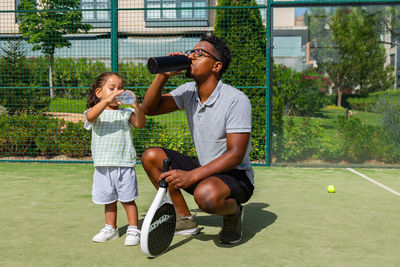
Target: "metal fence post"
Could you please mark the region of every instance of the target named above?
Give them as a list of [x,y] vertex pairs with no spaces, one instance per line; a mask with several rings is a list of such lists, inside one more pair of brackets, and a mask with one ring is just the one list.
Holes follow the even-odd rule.
[[272,18],[271,1],[269,0],[267,2],[266,29],[267,33],[266,40],[267,44],[266,49],[267,49],[266,54],[266,90],[265,94],[266,108],[266,119],[265,142],[265,162],[269,167],[271,163],[271,155],[272,151],[271,146],[271,133],[272,113],[272,98],[271,89],[273,85],[272,82],[272,61],[271,63],[272,55],[272,33],[271,35],[272,27]]
[[110,31],[111,45],[111,71],[116,72],[118,72],[118,0],[111,0],[111,5],[110,9],[111,17],[111,27]]

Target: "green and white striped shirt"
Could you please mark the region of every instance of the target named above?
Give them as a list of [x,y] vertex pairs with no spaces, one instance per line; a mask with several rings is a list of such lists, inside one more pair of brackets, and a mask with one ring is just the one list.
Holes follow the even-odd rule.
[[134,109],[128,108],[121,108],[117,110],[104,110],[96,120],[92,123],[86,120],[86,115],[89,110],[84,111],[85,120],[84,124],[84,128],[88,130],[92,129],[92,134],[91,149],[94,166],[109,166],[132,167],[136,166],[136,152],[133,143],[133,139],[131,129],[133,126],[129,121],[130,115],[134,112]]

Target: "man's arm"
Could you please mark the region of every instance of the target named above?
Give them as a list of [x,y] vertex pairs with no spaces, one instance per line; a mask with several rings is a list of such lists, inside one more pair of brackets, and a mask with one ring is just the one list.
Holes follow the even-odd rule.
[[197,180],[201,180],[214,174],[223,172],[228,171],[233,169],[242,163],[243,159],[246,154],[247,146],[250,139],[250,133],[228,133],[226,141],[227,147],[227,152],[223,154],[219,157],[210,162],[206,165],[195,169],[193,175]]
[[150,116],[168,113],[178,110],[178,108],[171,94],[167,93],[168,94],[161,95],[164,86],[170,77],[170,73],[160,73],[162,74],[157,74],[153,81],[149,87],[144,97],[142,104],[142,108],[145,114]]

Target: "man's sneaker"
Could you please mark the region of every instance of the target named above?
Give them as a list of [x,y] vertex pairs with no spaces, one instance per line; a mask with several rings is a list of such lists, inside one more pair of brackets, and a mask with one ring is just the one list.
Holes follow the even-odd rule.
[[223,244],[234,244],[240,242],[242,238],[242,226],[244,211],[243,212],[243,208],[239,203],[239,209],[236,215],[230,216],[223,216],[223,228],[219,235],[220,242]]
[[92,241],[97,242],[105,242],[109,240],[113,240],[119,238],[119,233],[118,228],[115,229],[110,225],[105,224],[107,225],[102,229],[101,228],[100,232],[93,237]]
[[197,219],[195,215],[191,215],[190,217],[185,217],[178,214],[176,214],[176,225],[175,234],[178,235],[190,235],[197,234],[200,232],[200,228],[196,227],[198,226]]
[[139,244],[140,240],[140,230],[134,228],[130,228],[128,227],[126,234],[125,245],[127,246],[131,246]]

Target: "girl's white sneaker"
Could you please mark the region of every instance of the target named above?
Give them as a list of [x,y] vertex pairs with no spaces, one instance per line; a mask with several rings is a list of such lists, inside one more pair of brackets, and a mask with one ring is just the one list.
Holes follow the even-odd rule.
[[125,245],[128,246],[138,245],[140,241],[140,230],[133,228],[128,228],[126,234]]
[[100,232],[93,237],[92,241],[97,242],[105,242],[109,240],[119,239],[119,233],[118,228],[114,229],[111,225],[107,225],[106,223],[106,226],[100,230]]

